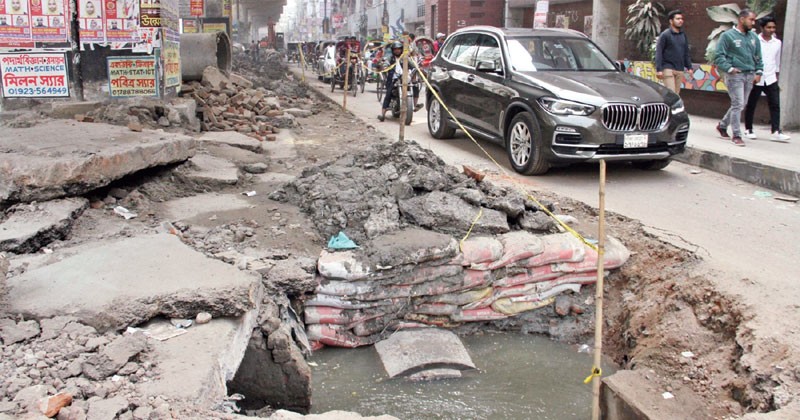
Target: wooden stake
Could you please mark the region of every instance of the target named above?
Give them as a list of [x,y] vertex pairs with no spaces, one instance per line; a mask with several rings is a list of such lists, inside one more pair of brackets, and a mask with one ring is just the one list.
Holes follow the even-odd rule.
[[300,61],[301,66],[302,82],[305,83],[305,61],[303,52],[302,43],[301,44],[299,50],[300,54],[300,58],[301,62]]
[[403,69],[402,78],[402,86],[399,100],[401,101],[400,106],[401,113],[400,116],[399,141],[403,141],[405,132],[405,120],[408,112],[414,112],[406,107],[407,103],[408,77],[409,70],[408,65],[409,46],[407,37],[404,37],[403,41],[404,49],[403,48],[404,54],[402,60]]
[[348,84],[348,80],[350,65],[350,49],[348,46],[346,56],[346,69],[344,82],[344,86],[343,91],[344,89],[343,104],[343,108],[345,111],[347,106]]
[[592,382],[593,388],[593,397],[592,420],[600,420],[600,390],[602,378],[599,374],[595,374],[595,369],[601,369],[602,355],[603,319],[603,300],[604,266],[605,228],[605,195],[606,173],[606,161],[600,160],[599,204],[598,244],[597,273],[595,304],[596,308],[594,346],[594,361]]

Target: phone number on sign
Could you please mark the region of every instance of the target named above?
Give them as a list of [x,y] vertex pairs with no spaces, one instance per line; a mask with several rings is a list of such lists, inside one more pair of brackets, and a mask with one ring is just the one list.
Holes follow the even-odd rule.
[[67,87],[10,87],[5,90],[7,95],[24,96],[56,95],[63,96],[68,95],[68,91]]

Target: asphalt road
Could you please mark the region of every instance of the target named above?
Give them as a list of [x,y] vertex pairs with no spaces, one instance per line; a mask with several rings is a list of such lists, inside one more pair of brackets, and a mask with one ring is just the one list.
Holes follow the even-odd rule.
[[[649,231],[667,241],[699,253],[713,271],[710,275],[722,291],[742,296],[744,302],[753,305],[758,316],[753,325],[765,335],[792,334],[794,343],[800,343],[800,336],[794,331],[800,323],[800,289],[796,286],[800,275],[800,206],[763,196],[766,189],[705,170],[675,162],[662,171],[642,171],[623,164],[609,164],[607,174],[606,209],[641,221]],[[545,189],[586,203],[596,207],[598,203],[598,164],[585,164],[553,169],[545,175],[532,177],[519,176],[510,169],[503,147],[482,140],[481,146],[517,180],[536,189]],[[466,164],[479,169],[496,169],[495,165],[472,141],[459,131],[453,140],[436,140],[429,135],[426,122],[426,108],[415,113],[412,125],[406,127],[405,138],[414,140],[432,150],[449,164],[458,165]],[[347,110],[390,137],[398,137],[399,123],[389,116],[384,123],[376,119],[380,109],[375,92],[375,84],[367,84],[365,93],[347,97]],[[313,73],[306,73],[309,84],[342,105],[342,89],[330,94],[330,87],[319,82]],[[775,329],[780,324],[786,328]]]

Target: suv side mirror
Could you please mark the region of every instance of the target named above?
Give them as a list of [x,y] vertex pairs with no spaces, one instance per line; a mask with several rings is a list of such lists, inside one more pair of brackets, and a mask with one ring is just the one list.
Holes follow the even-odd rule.
[[488,61],[479,61],[476,65],[476,71],[481,72],[494,72],[498,71],[494,61],[490,61],[486,60]]

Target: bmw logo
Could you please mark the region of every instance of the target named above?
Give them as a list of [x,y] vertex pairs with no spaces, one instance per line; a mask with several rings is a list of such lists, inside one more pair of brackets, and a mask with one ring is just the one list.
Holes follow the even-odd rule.
[[640,97],[636,96],[632,96],[631,99],[637,102],[638,102],[642,99]]

